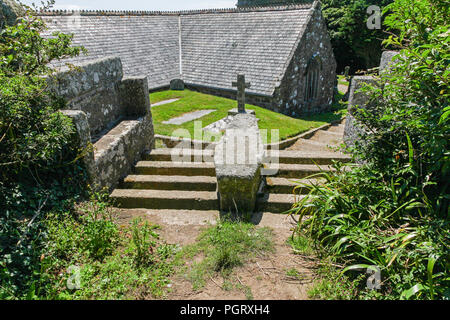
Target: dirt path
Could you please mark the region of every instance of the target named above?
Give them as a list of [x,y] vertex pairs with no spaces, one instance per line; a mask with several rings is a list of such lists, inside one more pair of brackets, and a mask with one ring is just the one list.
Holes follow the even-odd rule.
[[[254,223],[261,227],[270,227],[273,231],[274,236],[275,252],[263,257],[258,258],[235,270],[229,280],[251,290],[236,289],[228,290],[222,289],[223,281],[222,277],[218,276],[207,281],[205,286],[199,290],[194,291],[191,283],[184,274],[179,274],[173,278],[171,290],[166,299],[175,300],[226,300],[235,299],[240,300],[253,299],[262,300],[266,299],[281,300],[302,300],[307,299],[307,290],[314,277],[314,262],[305,257],[293,254],[291,247],[286,242],[291,234],[291,230],[294,225],[291,218],[286,215],[266,214],[254,216]],[[195,242],[201,231],[211,224],[215,223],[219,217],[219,213],[215,211],[193,212],[180,210],[176,211],[166,210],[152,210],[138,209],[128,210],[122,209],[119,222],[127,223],[135,217],[143,217],[152,223],[161,225],[160,235],[163,240],[170,244],[178,244],[182,246]],[[296,278],[287,276],[286,271],[296,269],[300,277]],[[188,266],[192,261],[187,261]]]

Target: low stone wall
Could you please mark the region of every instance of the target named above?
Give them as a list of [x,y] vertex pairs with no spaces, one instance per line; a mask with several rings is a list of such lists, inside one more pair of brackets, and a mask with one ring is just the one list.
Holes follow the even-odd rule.
[[154,146],[153,129],[151,114],[145,116],[134,120],[125,120],[121,122],[117,126],[102,137],[94,146],[94,160],[96,171],[96,183],[102,187],[106,187],[110,189],[116,186],[122,178],[129,174],[137,161],[141,160],[143,153],[151,150]]
[[215,149],[214,161],[216,170],[220,207],[221,211],[227,213],[236,212],[240,214],[252,213],[255,209],[257,200],[257,192],[261,183],[261,173],[264,149],[260,135],[256,117],[250,114],[237,114],[227,128],[225,134],[222,139],[217,145]]
[[71,118],[78,132],[80,149],[83,153],[83,160],[89,175],[91,183],[97,187],[112,189],[119,183],[120,179],[129,174],[133,166],[141,157],[142,153],[151,150],[154,145],[154,135],[149,95],[148,82],[146,77],[136,77],[123,79],[122,62],[116,56],[104,59],[93,61],[60,73],[48,80],[52,90],[67,100],[67,110],[62,110],[63,113]]

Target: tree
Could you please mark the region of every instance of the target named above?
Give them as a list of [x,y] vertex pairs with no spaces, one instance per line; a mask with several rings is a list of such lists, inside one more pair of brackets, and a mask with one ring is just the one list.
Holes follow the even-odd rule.
[[342,72],[346,66],[351,66],[351,72],[355,72],[359,69],[368,69],[379,65],[382,47],[381,44],[386,35],[382,30],[370,30],[367,26],[367,20],[369,16],[367,13],[369,6],[375,5],[382,8],[392,2],[392,0],[322,0],[322,9],[338,65],[338,72]]

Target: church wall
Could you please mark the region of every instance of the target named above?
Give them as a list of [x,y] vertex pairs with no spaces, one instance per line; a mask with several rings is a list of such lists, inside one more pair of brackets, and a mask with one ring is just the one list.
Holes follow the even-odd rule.
[[[336,63],[331,44],[323,18],[320,10],[320,6],[317,6],[312,15],[300,42],[291,60],[279,87],[275,88],[274,100],[272,110],[291,116],[296,117],[304,114],[323,112],[329,110],[332,103],[334,89],[336,82]],[[318,56],[321,66],[319,76],[317,98],[310,102],[305,102],[305,77],[308,65],[313,57]]]

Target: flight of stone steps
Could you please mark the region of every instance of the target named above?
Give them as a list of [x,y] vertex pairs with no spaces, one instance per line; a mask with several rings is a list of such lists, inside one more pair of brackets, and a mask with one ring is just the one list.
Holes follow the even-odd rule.
[[[219,202],[217,196],[217,184],[212,150],[176,149],[178,155],[187,155],[187,162],[172,162],[174,149],[153,149],[149,154],[145,155],[143,160],[137,163],[133,174],[124,179],[119,188],[113,191],[111,197],[123,208],[171,209],[196,210],[219,210]],[[343,123],[330,127],[327,131],[319,130],[308,140],[299,139],[296,143],[287,150],[273,151],[267,151],[270,158],[276,152],[279,157],[279,169],[276,175],[265,177],[266,183],[262,193],[258,197],[258,211],[263,212],[281,213],[290,209],[299,196],[293,194],[295,182],[317,173],[321,170],[331,170],[329,166],[333,160],[347,162],[351,159],[346,155],[331,150],[328,146],[336,146],[341,143],[343,134]],[[272,164],[265,164],[265,168],[271,168]],[[300,193],[307,191],[303,188]]]

